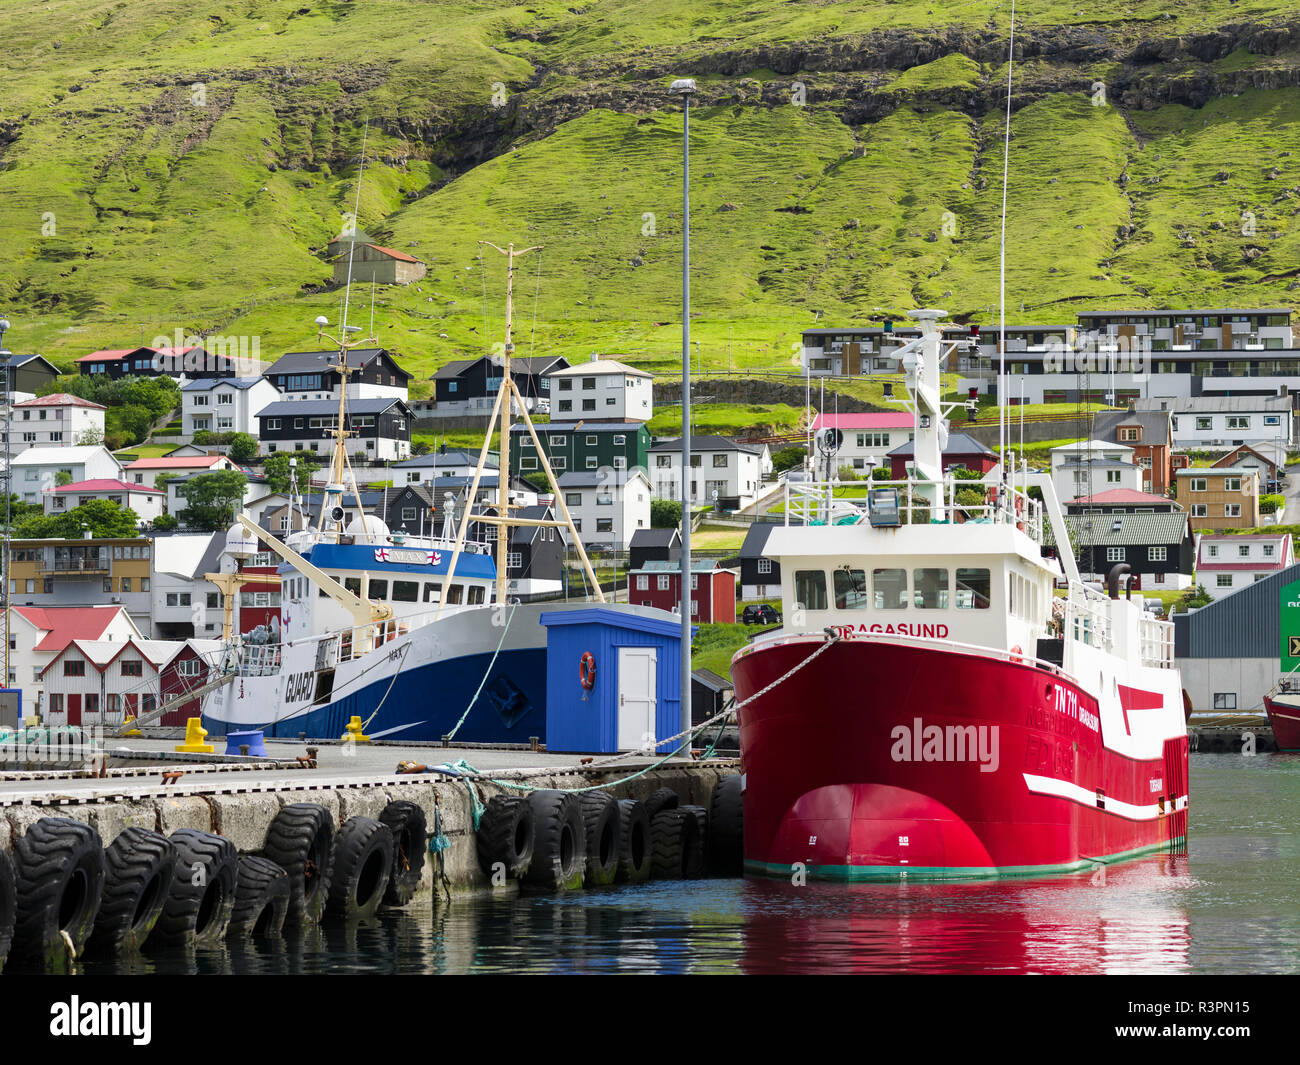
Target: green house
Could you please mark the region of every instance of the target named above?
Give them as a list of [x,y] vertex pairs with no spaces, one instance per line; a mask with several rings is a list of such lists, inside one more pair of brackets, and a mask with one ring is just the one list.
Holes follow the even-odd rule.
[[[637,422],[577,422],[536,425],[536,430],[546,449],[548,458],[557,476],[565,472],[594,470],[604,467],[627,469],[646,466],[652,436],[645,424]],[[542,469],[534,444],[523,424],[512,425],[510,448],[511,471],[523,476]]]

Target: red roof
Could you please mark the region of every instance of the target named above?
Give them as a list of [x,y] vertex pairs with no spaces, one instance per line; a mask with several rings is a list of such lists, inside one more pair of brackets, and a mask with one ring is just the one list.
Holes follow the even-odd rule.
[[85,356],[79,357],[76,362],[91,361],[110,361],[119,360],[129,355],[133,352],[140,349],[134,348],[132,349],[117,349],[97,351]]
[[101,410],[107,410],[105,406],[97,404],[78,396],[64,393],[58,393],[19,402],[14,404],[14,408],[36,407],[73,406]]
[[1066,501],[1066,505],[1091,503],[1098,504],[1171,504],[1175,502],[1166,497],[1125,488],[1118,488],[1094,494],[1090,496],[1082,496]]
[[165,469],[187,468],[199,466],[212,466],[224,461],[224,456],[218,455],[206,455],[204,456],[180,456],[172,457],[168,456],[138,459],[128,464],[126,468],[132,470]]
[[117,479],[93,479],[54,488],[53,493],[75,493],[112,492],[123,491],[133,493],[164,494],[162,490],[125,482]]
[[1251,570],[1255,571],[1272,570],[1286,568],[1281,560],[1267,560],[1239,562],[1223,562],[1213,560],[1198,563],[1197,569],[1212,570]]
[[54,607],[22,607],[14,606],[14,610],[38,629],[46,630],[46,634],[36,645],[34,650],[39,651],[61,652],[72,641],[78,639],[101,639],[109,626],[124,610],[119,606]]
[[905,412],[872,412],[868,413],[829,413],[819,414],[813,424],[813,431],[823,428],[835,428],[847,430],[912,429],[914,425],[913,416]]
[[[414,257],[407,254],[372,243],[366,242],[360,242],[365,246],[401,261],[416,263],[422,262]],[[342,243],[341,238],[336,238],[328,242],[331,245]]]

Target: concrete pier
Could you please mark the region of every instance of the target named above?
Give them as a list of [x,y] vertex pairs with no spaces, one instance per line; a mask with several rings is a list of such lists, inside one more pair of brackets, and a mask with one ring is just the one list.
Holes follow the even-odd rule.
[[[607,784],[616,797],[644,799],[660,787],[672,787],[682,802],[707,806],[717,779],[739,771],[736,759],[672,760],[624,782],[614,784],[659,760],[633,756],[607,766],[583,766],[584,757],[518,749],[450,748],[385,744],[316,744],[315,768],[306,763],[307,743],[267,741],[269,759],[187,761],[172,752],[176,740],[136,739],[107,744],[102,764],[24,771],[0,769],[0,848],[12,850],[13,840],[43,816],[68,817],[95,826],[106,848],[125,827],[136,826],[168,834],[182,827],[214,832],[229,838],[242,853],[261,850],[269,825],[284,804],[313,802],[328,808],[337,825],[355,815],[376,817],[390,801],[401,799],[417,803],[425,812],[431,837],[439,830],[449,844],[440,854],[426,854],[423,887],[444,897],[490,887],[478,865],[469,782],[442,773],[397,774],[401,760],[433,765],[464,760],[482,772],[510,773],[510,782],[544,788],[578,788]],[[512,789],[477,779],[471,783],[480,802]],[[179,770],[183,775],[169,783],[163,776]]]

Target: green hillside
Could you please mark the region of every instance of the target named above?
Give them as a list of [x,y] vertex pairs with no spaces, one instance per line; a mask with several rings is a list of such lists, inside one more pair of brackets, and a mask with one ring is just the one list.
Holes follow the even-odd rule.
[[[803,326],[868,321],[918,305],[941,305],[963,320],[988,321],[996,305],[1008,3],[836,2],[594,0],[583,7],[437,0],[245,0],[196,5],[178,0],[5,4],[6,60],[0,82],[0,308],[14,321],[10,347],[43,352],[62,365],[93,349],[143,343],[178,330],[258,337],[263,358],[310,343],[317,313],[338,320],[341,299],[323,251],[352,210],[364,127],[369,122],[359,223],[371,236],[430,264],[421,284],[376,293],[375,331],[419,375],[500,342],[504,299],[501,257],[480,261],[477,240],[546,246],[518,271],[516,340],[521,353],[617,353],[644,367],[670,369],[680,344],[681,115],[665,92],[673,76],[696,76],[701,94],[692,114],[693,327],[703,368],[788,367]],[[1033,2],[1018,5],[1006,284],[1011,321],[1062,321],[1086,306],[1295,305],[1300,276],[1300,18],[1293,4],[1260,0]],[[352,321],[369,324],[371,292],[353,291]]]

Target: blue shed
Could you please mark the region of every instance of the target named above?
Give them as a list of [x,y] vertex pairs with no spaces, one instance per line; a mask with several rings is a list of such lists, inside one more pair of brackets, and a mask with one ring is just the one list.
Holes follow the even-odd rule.
[[[647,747],[650,732],[656,741],[681,732],[682,710],[680,687],[681,624],[670,615],[654,617],[603,607],[543,613],[539,621],[547,630],[546,749],[565,752],[606,753]],[[595,658],[596,675],[593,688],[586,692],[580,680],[580,665],[585,652]]]

